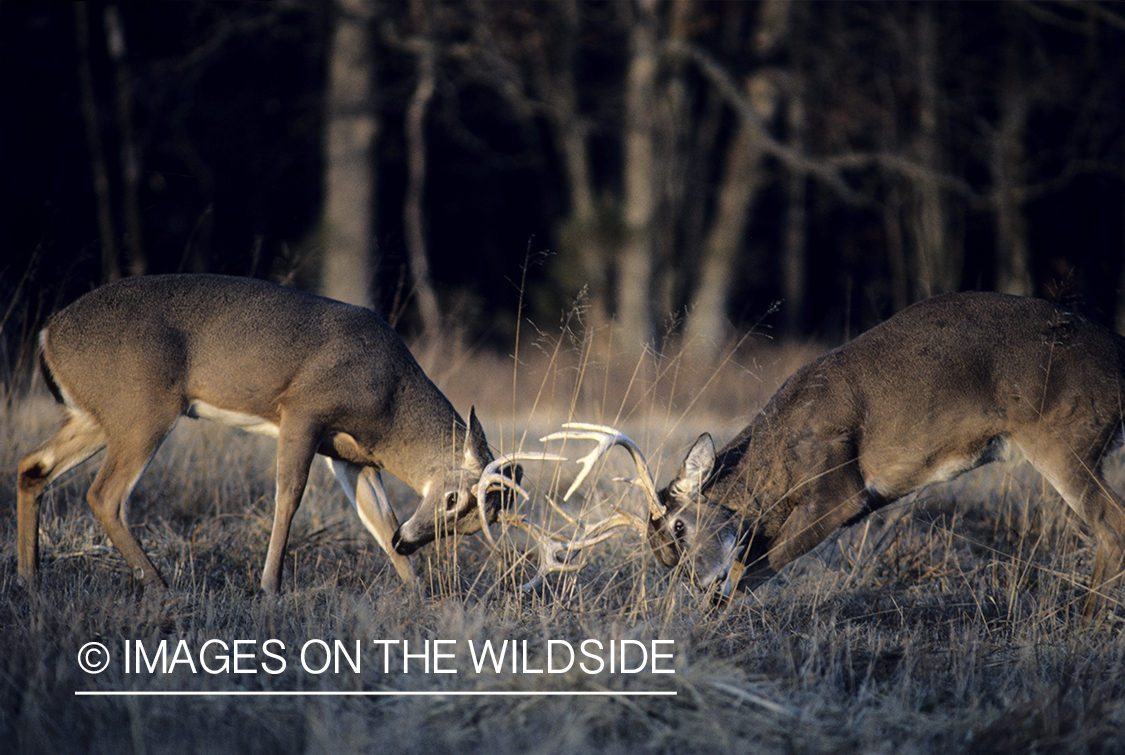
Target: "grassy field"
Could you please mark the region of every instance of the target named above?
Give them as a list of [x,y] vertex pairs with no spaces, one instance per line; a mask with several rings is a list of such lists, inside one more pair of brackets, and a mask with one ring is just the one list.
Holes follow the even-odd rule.
[[[761,588],[719,611],[657,564],[633,531],[593,548],[581,573],[550,576],[537,591],[518,589],[529,568],[514,535],[496,555],[475,535],[427,547],[412,559],[426,586],[421,595],[404,588],[323,467],[317,464],[291,536],[283,592],[277,599],[257,595],[271,517],[273,442],[207,423],[182,421],[141,481],[129,508],[134,531],[172,587],[166,596],[140,594],[82,498],[98,464],[89,463],[45,494],[41,529],[44,579],[36,597],[16,584],[14,479],[17,459],[52,433],[59,415],[48,397],[12,397],[0,411],[1,462],[10,480],[0,494],[0,749],[14,753],[205,753],[434,752],[481,753],[668,752],[1100,753],[1125,751],[1125,638],[1120,624],[1091,631],[1075,615],[1092,558],[1091,542],[1055,493],[1026,467],[994,465],[922,492],[832,539]],[[662,484],[700,431],[726,442],[815,349],[750,344],[720,367],[701,369],[674,357],[609,368],[568,345],[540,342],[514,362],[455,348],[420,348],[421,361],[463,414],[474,402],[497,449],[539,448],[537,437],[570,419],[617,423],[645,449]],[[578,504],[595,514],[611,505],[637,509],[643,501],[609,478],[630,471],[622,452]],[[529,464],[530,517],[547,522],[541,497],[569,482],[573,465]],[[82,671],[80,650],[92,641],[106,646],[110,664],[97,675]],[[389,490],[402,519],[415,496],[397,484]],[[486,642],[496,651],[507,641],[500,668],[480,660]],[[1109,478],[1122,490],[1119,457],[1114,457]],[[109,696],[110,692],[211,693]]]

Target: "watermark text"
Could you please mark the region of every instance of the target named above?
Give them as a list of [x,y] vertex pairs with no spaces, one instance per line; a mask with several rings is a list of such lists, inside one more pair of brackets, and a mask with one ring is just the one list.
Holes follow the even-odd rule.
[[416,641],[401,639],[348,640],[315,638],[289,644],[279,639],[210,639],[198,642],[165,638],[151,641],[125,639],[115,652],[101,642],[87,642],[76,655],[80,669],[89,674],[98,674],[117,663],[125,675],[165,675],[170,674],[217,675],[280,674],[296,668],[310,675],[377,673],[385,674],[499,674],[530,675],[578,673],[592,675],[675,674],[675,644],[673,640],[600,639],[494,640],[431,639]]

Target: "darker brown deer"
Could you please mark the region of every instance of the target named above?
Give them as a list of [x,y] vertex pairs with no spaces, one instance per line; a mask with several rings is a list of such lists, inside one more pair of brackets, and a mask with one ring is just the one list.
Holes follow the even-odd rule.
[[[658,560],[667,567],[683,566],[702,587],[718,587],[725,596],[761,583],[839,529],[923,486],[948,480],[986,463],[1023,455],[1088,525],[1097,544],[1086,612],[1122,583],[1125,570],[1125,505],[1102,477],[1102,461],[1119,437],[1125,417],[1125,339],[1069,310],[1042,300],[980,292],[944,295],[920,302],[796,371],[739,435],[718,451],[707,433],[697,439],[671,483],[649,496],[648,539]],[[602,437],[601,453],[622,440],[612,429],[587,426],[551,437]],[[649,474],[637,449],[630,446],[642,478]]]

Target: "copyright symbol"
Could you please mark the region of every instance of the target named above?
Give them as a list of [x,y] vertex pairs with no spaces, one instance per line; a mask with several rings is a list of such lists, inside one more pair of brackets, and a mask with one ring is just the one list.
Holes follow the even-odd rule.
[[99,642],[91,641],[82,646],[78,653],[78,663],[80,668],[88,674],[97,674],[105,670],[110,662],[110,655],[106,646]]

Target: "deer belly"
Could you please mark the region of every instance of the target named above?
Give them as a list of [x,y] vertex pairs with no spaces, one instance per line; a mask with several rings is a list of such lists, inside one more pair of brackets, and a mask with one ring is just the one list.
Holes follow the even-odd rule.
[[950,481],[964,473],[990,462],[1012,459],[1013,448],[1006,434],[998,434],[982,442],[973,444],[966,450],[950,451],[915,460],[901,459],[892,464],[876,465],[871,474],[865,476],[868,489],[876,492],[892,500],[918,488],[931,484]]
[[191,401],[184,413],[187,417],[206,419],[238,428],[244,431],[268,436],[276,439],[279,435],[278,424],[255,415],[234,411],[219,408],[199,400]]

